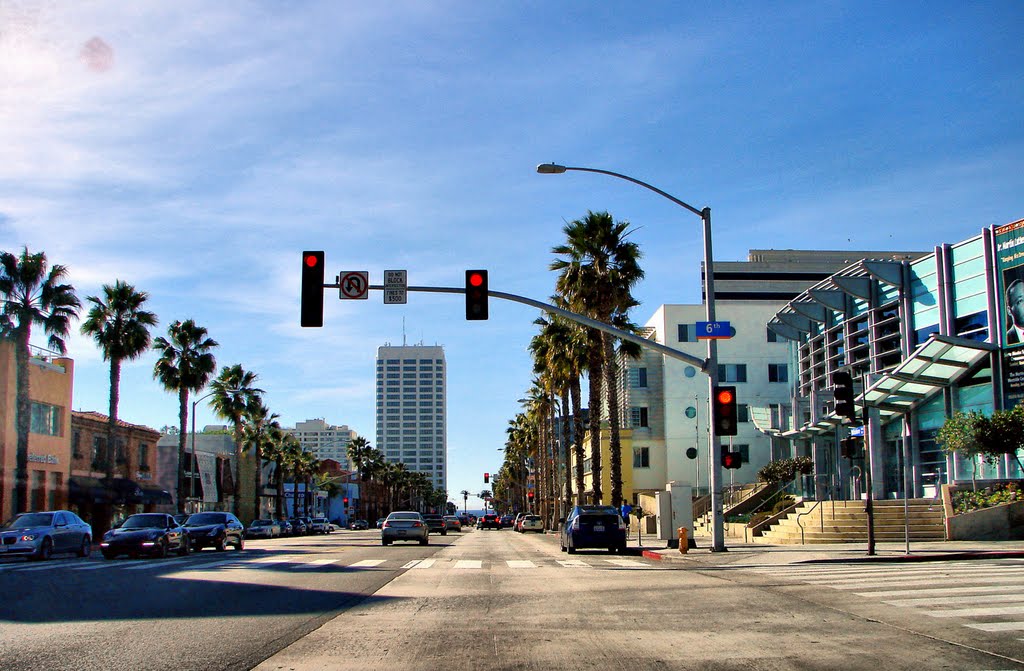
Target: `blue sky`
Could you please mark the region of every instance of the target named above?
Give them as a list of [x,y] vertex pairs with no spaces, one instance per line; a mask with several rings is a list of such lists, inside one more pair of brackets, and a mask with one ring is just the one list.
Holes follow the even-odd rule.
[[[745,260],[748,249],[927,249],[1024,216],[1024,6],[1018,2],[484,3],[6,2],[0,8],[0,247],[15,252],[24,245],[70,267],[71,281],[83,297],[120,278],[149,293],[161,334],[176,319],[194,318],[219,342],[218,365],[239,364],[259,374],[268,404],[287,426],[314,416],[349,426],[374,442],[374,359],[378,345],[406,342],[445,346],[449,373],[449,495],[481,491],[483,472],[498,469],[506,426],[530,382],[529,344],[536,310],[492,300],[488,322],[466,322],[458,295],[410,294],[407,306],[383,305],[379,292],[366,301],[340,301],[328,290],[324,329],[300,329],[297,322],[300,251],[325,249],[328,273],[367,269],[378,284],[384,269],[406,269],[412,285],[460,286],[466,268],[488,268],[491,289],[544,299],[554,290],[549,263],[565,222],[599,209],[632,223],[646,273],[634,319],[643,323],[660,303],[699,303],[700,220],[666,200],[621,180],[591,174],[537,175],[534,166],[548,161],[618,171],[651,183],[698,208],[712,206],[716,260]],[[177,401],[153,380],[151,353],[123,370],[120,417],[157,428],[176,423]],[[67,344],[76,364],[74,409],[107,411],[108,367],[91,341],[77,334]],[[197,424],[220,422],[200,406]]]

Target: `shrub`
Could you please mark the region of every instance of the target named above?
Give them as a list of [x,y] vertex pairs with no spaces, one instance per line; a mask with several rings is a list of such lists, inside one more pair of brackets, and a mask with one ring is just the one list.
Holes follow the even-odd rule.
[[1021,485],[1017,483],[1010,483],[990,486],[976,491],[972,490],[961,490],[953,492],[952,499],[955,514],[962,514],[976,510],[987,508],[1024,499],[1022,492]]
[[792,481],[799,475],[812,473],[813,469],[813,462],[810,457],[797,457],[790,459],[785,459],[773,461],[767,464],[758,471],[757,476],[758,480],[769,483],[778,483]]

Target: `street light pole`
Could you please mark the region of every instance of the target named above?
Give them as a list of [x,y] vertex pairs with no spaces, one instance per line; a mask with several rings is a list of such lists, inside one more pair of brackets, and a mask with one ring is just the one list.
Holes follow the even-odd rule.
[[[713,533],[712,552],[725,551],[723,510],[721,460],[721,446],[719,437],[715,433],[713,414],[714,390],[718,382],[717,339],[707,339],[707,359],[704,371],[708,376],[708,415],[711,468],[712,526]],[[704,268],[704,279],[706,318],[708,322],[715,322],[715,303],[711,219],[711,210],[709,206],[699,210],[662,190],[642,181],[624,174],[593,168],[564,166],[552,163],[538,165],[536,169],[539,174],[560,174],[570,170],[603,174],[628,181],[652,191],[700,217],[703,224]]]
[[[195,422],[196,406],[203,400],[215,394],[215,391],[211,391],[191,402],[191,446],[190,483],[190,488],[189,503],[195,503],[195,472],[197,465],[196,458],[195,435],[196,437]],[[236,389],[228,389],[227,392],[232,393],[240,391]]]

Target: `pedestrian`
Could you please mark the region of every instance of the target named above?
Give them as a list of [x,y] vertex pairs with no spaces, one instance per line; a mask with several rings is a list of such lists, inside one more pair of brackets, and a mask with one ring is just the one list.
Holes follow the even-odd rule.
[[621,515],[626,525],[628,533],[630,525],[630,514],[632,511],[632,506],[628,502],[624,502],[621,507]]

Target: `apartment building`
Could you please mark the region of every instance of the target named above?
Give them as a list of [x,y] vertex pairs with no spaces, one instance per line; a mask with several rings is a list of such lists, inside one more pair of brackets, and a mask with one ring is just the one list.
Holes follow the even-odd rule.
[[285,431],[295,436],[298,440],[303,450],[312,453],[321,461],[329,459],[338,462],[345,470],[352,470],[348,454],[348,445],[358,434],[346,425],[337,426],[328,424],[324,419],[320,418],[296,423],[295,428],[286,428]]

